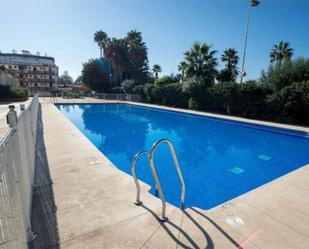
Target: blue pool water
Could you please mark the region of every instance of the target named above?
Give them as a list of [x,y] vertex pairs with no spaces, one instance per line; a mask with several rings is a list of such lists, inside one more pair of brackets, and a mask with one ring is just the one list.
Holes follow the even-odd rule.
[[[124,104],[74,104],[57,105],[58,107],[81,131],[86,137],[120,169],[130,174],[130,164],[134,155],[141,150],[150,150],[154,142],[162,138],[168,138],[173,142],[184,177],[187,189],[185,207],[195,206],[205,209],[209,209],[249,191],[309,163],[309,138],[301,134],[285,133],[278,129],[274,130],[248,125],[194,115]],[[180,198],[181,186],[170,154],[166,144],[161,144],[155,156],[155,162],[165,196],[167,201],[180,207]],[[147,160],[143,158],[136,164],[136,171],[139,178],[153,187],[150,192],[154,194],[154,185]]]

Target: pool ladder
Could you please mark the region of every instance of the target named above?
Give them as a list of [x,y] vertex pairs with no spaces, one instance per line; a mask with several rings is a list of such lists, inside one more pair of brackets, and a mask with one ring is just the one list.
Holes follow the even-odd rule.
[[135,171],[135,165],[138,159],[145,155],[146,156],[148,157],[149,161],[150,169],[155,182],[156,193],[159,193],[159,196],[162,202],[162,215],[161,219],[162,221],[166,221],[167,220],[166,213],[166,203],[158,175],[154,162],[154,158],[155,152],[159,145],[165,142],[168,146],[173,158],[174,164],[176,168],[181,184],[182,188],[181,197],[181,208],[184,209],[185,193],[185,185],[183,177],[174,148],[174,147],[171,141],[167,139],[161,139],[154,143],[150,152],[146,151],[142,151],[137,153],[134,157],[131,164],[131,171],[137,190],[137,194],[135,203],[136,205],[140,205],[143,203],[140,199],[140,187]]

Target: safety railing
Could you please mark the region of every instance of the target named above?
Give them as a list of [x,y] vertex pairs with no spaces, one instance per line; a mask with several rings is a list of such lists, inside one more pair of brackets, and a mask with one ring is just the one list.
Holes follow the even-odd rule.
[[42,89],[37,89],[35,90],[30,93],[35,92],[41,97],[63,98],[71,99],[75,99],[89,97],[106,100],[127,101],[137,102],[141,102],[142,99],[141,99],[140,95],[132,94],[123,94],[103,93],[78,93],[70,92],[54,93],[50,91],[51,90],[47,88],[46,90]]
[[34,238],[35,234],[31,231],[31,220],[32,198],[35,158],[35,146],[38,114],[39,102],[36,94],[26,109],[21,108],[21,112],[18,118],[14,106],[10,106],[10,110],[7,116],[7,119],[10,127],[7,131],[5,135],[0,141],[0,248],[27,248],[27,242]]
[[156,150],[160,144],[165,143],[169,146],[169,149],[172,155],[174,163],[181,183],[182,188],[181,195],[181,208],[184,209],[185,197],[185,185],[182,173],[179,164],[173,145],[171,141],[167,139],[162,139],[154,143],[150,152],[144,151],[142,151],[136,154],[133,159],[131,165],[131,171],[137,190],[137,194],[135,204],[137,205],[141,205],[142,203],[140,199],[140,187],[135,171],[135,166],[138,159],[145,155],[148,157],[151,171],[155,182],[156,193],[157,191],[162,202],[162,215],[161,219],[162,221],[166,221],[167,220],[166,213],[166,203],[164,195],[159,178],[154,162],[154,157]]

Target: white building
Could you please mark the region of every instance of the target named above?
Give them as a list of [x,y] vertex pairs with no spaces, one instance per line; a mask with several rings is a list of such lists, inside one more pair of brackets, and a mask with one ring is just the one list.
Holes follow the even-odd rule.
[[15,75],[19,79],[20,85],[28,88],[30,94],[41,93],[47,93],[58,88],[58,68],[55,63],[55,58],[47,56],[33,55],[28,51],[22,50],[22,54],[19,54],[14,51],[11,53],[0,53],[0,66],[4,66],[8,70],[10,74]]

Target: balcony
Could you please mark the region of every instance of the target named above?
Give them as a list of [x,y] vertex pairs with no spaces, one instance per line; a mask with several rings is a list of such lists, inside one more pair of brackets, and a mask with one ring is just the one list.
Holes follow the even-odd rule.
[[50,70],[46,71],[42,71],[34,70],[25,69],[21,70],[21,73],[26,74],[33,74],[48,75],[58,75],[58,73],[57,72],[49,71]]

